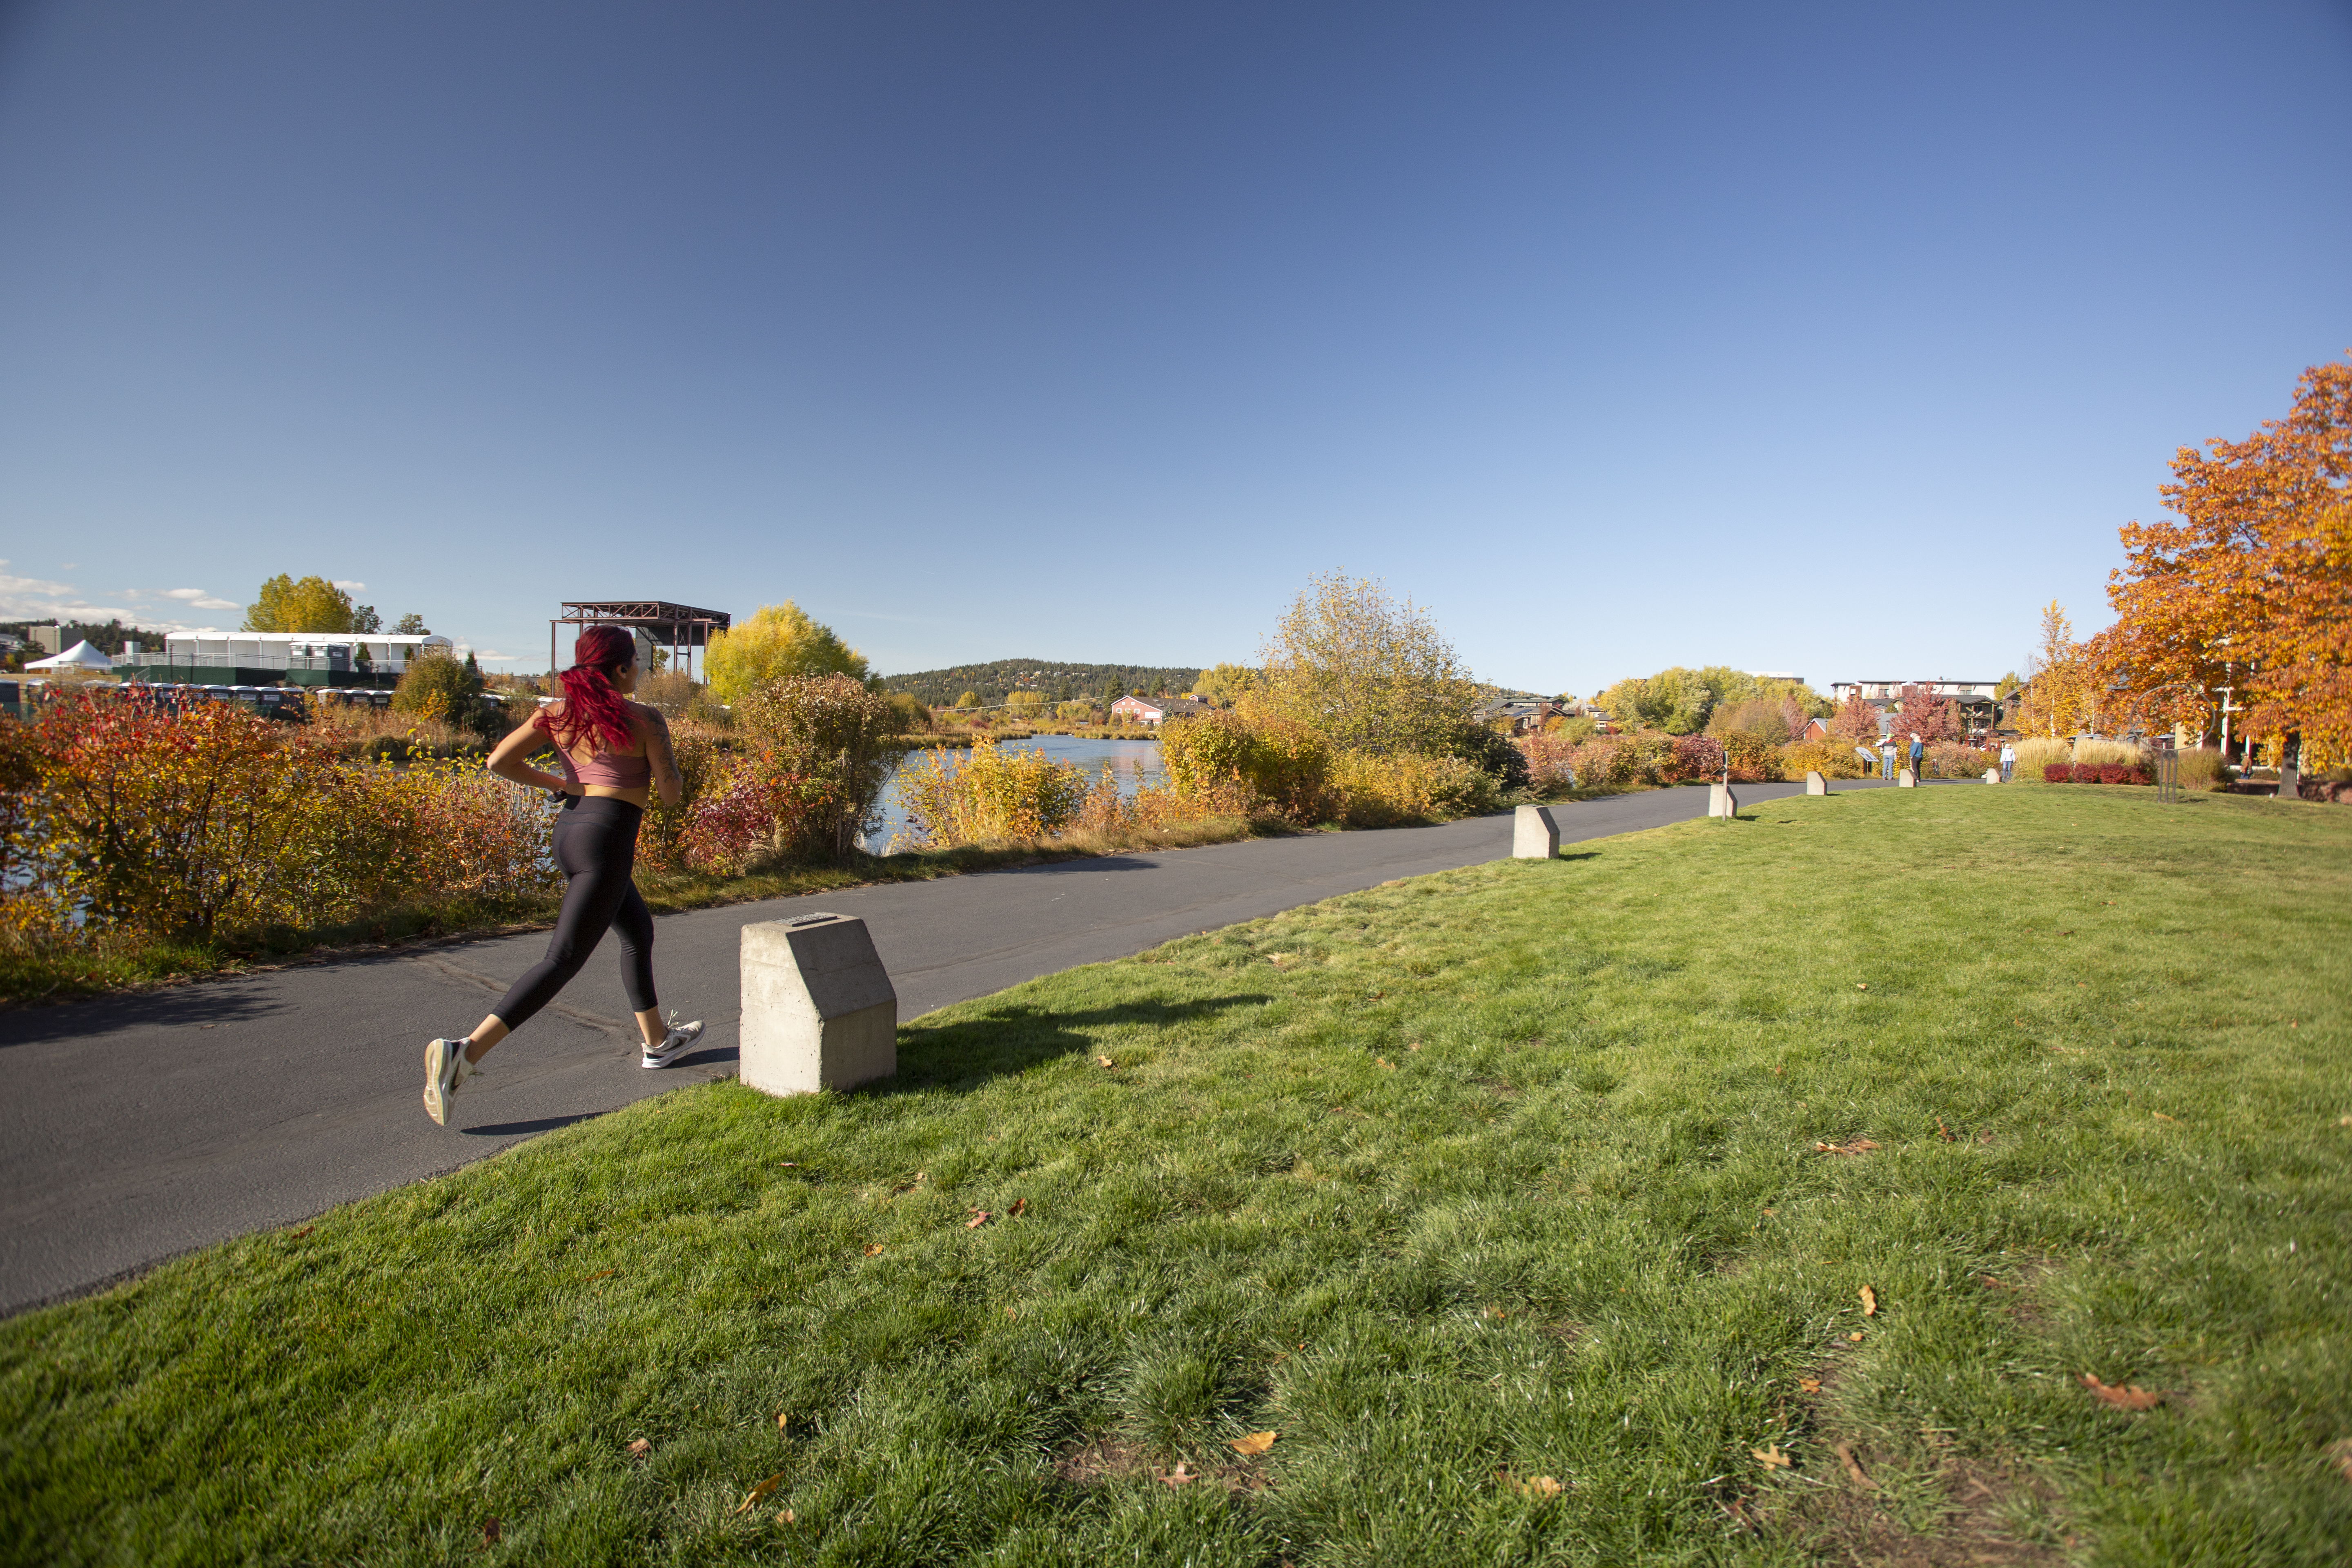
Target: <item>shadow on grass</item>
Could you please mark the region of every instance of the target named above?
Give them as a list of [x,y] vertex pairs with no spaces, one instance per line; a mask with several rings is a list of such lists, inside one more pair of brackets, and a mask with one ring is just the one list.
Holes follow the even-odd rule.
[[1085,1030],[1121,1025],[1160,1026],[1207,1017],[1239,1007],[1264,1005],[1274,999],[1265,994],[1247,993],[1195,1001],[1173,1002],[1141,1000],[1079,1012],[1055,1013],[1025,1005],[999,1005],[982,1017],[948,1025],[900,1026],[898,1075],[853,1092],[884,1094],[943,1088],[971,1089],[993,1077],[1016,1074],[1061,1057],[1097,1051],[1097,1043]]
[[509,1137],[541,1133],[594,1119],[608,1112],[597,1110],[549,1116],[523,1121],[470,1126],[460,1129],[467,1137]]

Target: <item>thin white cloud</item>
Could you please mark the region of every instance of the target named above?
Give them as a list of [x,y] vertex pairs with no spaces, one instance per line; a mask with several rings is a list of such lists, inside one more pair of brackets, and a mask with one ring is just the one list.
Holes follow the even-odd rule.
[[236,602],[217,597],[200,588],[178,588],[165,591],[165,596],[185,602],[192,607],[216,611],[242,608]]
[[91,605],[74,585],[66,583],[13,575],[5,571],[9,562],[0,558],[0,619],[16,620],[103,621],[110,619],[131,620],[136,616],[128,606]]
[[350,592],[364,591],[367,585],[364,582],[354,580],[331,580],[334,587]]

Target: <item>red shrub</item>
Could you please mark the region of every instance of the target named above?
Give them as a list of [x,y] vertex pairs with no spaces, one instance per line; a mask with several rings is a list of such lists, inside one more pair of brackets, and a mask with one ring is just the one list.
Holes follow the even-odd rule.
[[2048,784],[2061,784],[2072,782],[2074,777],[2074,768],[2068,763],[2053,763],[2045,765],[2043,772],[2044,782]]

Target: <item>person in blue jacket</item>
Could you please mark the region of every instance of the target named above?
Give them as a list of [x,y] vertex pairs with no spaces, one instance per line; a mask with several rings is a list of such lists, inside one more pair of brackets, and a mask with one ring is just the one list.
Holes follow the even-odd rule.
[[1908,756],[1909,769],[1916,782],[1921,775],[1924,746],[1921,737],[1916,732],[1912,732],[1910,739]]

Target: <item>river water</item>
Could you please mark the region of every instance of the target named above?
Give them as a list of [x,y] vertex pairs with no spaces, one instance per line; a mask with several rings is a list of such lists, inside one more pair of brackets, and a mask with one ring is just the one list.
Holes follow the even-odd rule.
[[[1040,734],[1030,739],[999,742],[1001,752],[1038,751],[1055,761],[1076,764],[1092,784],[1106,766],[1110,767],[1124,795],[1131,796],[1141,787],[1163,783],[1159,742]],[[864,847],[876,854],[887,852],[893,838],[903,836],[909,841],[901,847],[911,847],[912,831],[900,804],[898,777],[895,776],[882,796],[883,825],[862,841]],[[901,766],[901,773],[928,766],[934,749],[911,752]],[[971,754],[970,747],[944,748],[950,766],[960,766]]]

